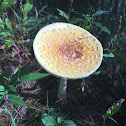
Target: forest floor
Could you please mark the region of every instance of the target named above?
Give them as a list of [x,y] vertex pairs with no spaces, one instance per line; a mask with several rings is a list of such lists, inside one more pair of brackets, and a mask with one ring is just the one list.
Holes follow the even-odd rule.
[[[67,100],[66,102],[62,102],[62,100],[58,100],[57,95],[59,82],[59,78],[55,77],[51,75],[51,76],[47,77],[47,78],[36,81],[25,82],[18,85],[17,88],[21,97],[26,101],[27,105],[23,107],[21,106],[14,105],[7,102],[5,103],[10,109],[10,110],[14,117],[17,123],[17,126],[37,126],[40,121],[40,119],[39,115],[41,111],[45,111],[49,109],[50,108],[54,108],[57,113],[64,114],[60,116],[62,116],[66,119],[70,119],[76,121],[74,122],[78,121],[78,125],[91,126],[101,126],[103,122],[103,116],[102,116],[114,100],[111,96],[112,89],[113,85],[113,82],[106,77],[105,79],[104,76],[100,75],[97,76],[93,75],[87,78],[78,80],[68,80],[67,95]],[[1,66],[0,71],[7,68],[8,66],[11,67],[16,62],[9,61],[7,56],[5,56],[0,58],[0,62]],[[30,67],[32,68],[32,72],[34,72],[38,71],[42,73],[45,72],[38,64],[34,58],[35,57],[32,57],[34,64],[34,65]],[[11,120],[8,114],[4,113],[2,116],[2,121],[4,122],[5,126],[11,126],[12,124]],[[107,126],[115,126],[117,125],[110,120],[107,120],[106,123]]]

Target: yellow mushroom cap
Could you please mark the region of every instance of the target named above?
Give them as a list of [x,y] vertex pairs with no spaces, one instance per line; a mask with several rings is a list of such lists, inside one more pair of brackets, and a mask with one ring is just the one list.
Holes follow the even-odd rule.
[[35,56],[39,63],[42,67],[53,75],[65,78],[74,79],[84,78],[90,75],[98,69],[101,64],[103,55],[103,49],[101,44],[96,37],[95,37],[90,33],[84,29],[78,26],[67,23],[63,23],[59,22],[58,23],[54,23],[46,26],[41,29],[37,34],[33,43],[33,47]]

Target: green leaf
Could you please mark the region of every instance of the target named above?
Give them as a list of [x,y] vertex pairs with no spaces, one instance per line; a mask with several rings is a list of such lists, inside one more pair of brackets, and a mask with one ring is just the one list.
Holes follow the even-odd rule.
[[18,15],[15,11],[15,9],[14,11],[11,7],[10,9],[12,10],[16,17],[18,21],[20,21],[20,17]]
[[61,117],[58,117],[57,119],[57,123],[60,124],[62,121]]
[[71,120],[68,120],[64,121],[62,126],[76,126],[76,124]]
[[45,73],[29,73],[31,74],[24,75],[20,77],[20,81],[22,82],[27,81],[31,81],[41,79],[50,75],[51,74]]
[[87,26],[91,25],[90,24],[88,20],[88,19],[85,18],[83,21],[82,26],[84,28]]
[[24,9],[23,7],[24,15],[27,15],[31,10],[33,6],[33,4],[30,4],[28,1],[25,5],[24,3]]
[[102,72],[100,71],[96,71],[92,74],[94,75],[98,75]]
[[3,96],[7,93],[5,91],[1,91],[0,94],[1,95]]
[[87,30],[90,30],[90,26],[85,26],[86,31]]
[[18,44],[22,44],[23,42],[23,40],[18,40],[17,42]]
[[42,118],[46,117],[47,116],[49,115],[47,113],[43,113],[41,117]]
[[9,7],[13,4],[17,2],[17,0],[7,0],[8,3],[6,7]]
[[56,117],[52,116],[49,116],[49,115],[41,119],[43,124],[46,126],[56,126]]
[[102,29],[101,30],[105,32],[110,35],[111,34],[109,30],[106,26],[102,26],[102,24],[98,22],[93,23],[98,27]]
[[9,110],[6,106],[3,106],[5,109],[9,114],[11,118],[13,126],[16,126],[15,120],[13,116]]
[[97,11],[92,15],[93,17],[98,16],[104,14],[104,11],[102,10],[98,10],[100,11]]
[[11,21],[7,18],[5,18],[5,22],[7,27],[11,32],[12,30],[12,25]]
[[93,23],[98,27],[101,27],[103,25],[101,23],[97,22]]
[[70,22],[71,24],[75,24],[79,23],[83,21],[83,19],[79,18],[74,18],[76,19],[72,19]]
[[2,100],[4,96],[0,96],[0,103],[1,101]]
[[37,21],[35,17],[31,17],[27,18],[25,21],[24,19],[23,25],[29,25],[31,23],[35,23],[33,22]]
[[49,113],[53,113],[54,112],[54,108],[50,108],[49,111]]
[[2,97],[6,94],[5,89],[6,88],[2,85],[0,85],[0,95],[2,95]]
[[7,37],[13,35],[9,32],[0,32],[0,36],[3,37]]
[[4,24],[5,24],[0,16],[0,28],[1,26],[4,30]]
[[108,57],[111,58],[115,57],[113,53],[109,53],[111,54],[103,54],[104,57]]
[[29,74],[29,65],[30,67],[29,63],[27,64],[20,69],[20,73],[19,77],[20,77],[24,75]]
[[3,83],[5,82],[3,81],[7,80],[4,78],[9,78],[10,74],[10,69],[5,69],[7,70],[4,70],[0,76],[0,82]]
[[25,104],[24,100],[22,100],[19,96],[12,94],[8,94],[8,102],[18,105],[26,106],[26,102]]
[[12,40],[8,39],[5,39],[5,45],[8,45],[6,46],[11,47],[12,45]]
[[17,93],[17,92],[16,88],[12,85],[8,85],[8,93]]
[[8,2],[1,2],[1,8],[0,6],[1,11],[4,11],[6,6],[7,6]]
[[108,117],[108,118],[117,124],[119,123],[114,119],[112,117]]
[[19,71],[19,67],[17,67],[14,72],[13,74],[15,74]]
[[26,14],[23,19],[23,23],[24,22],[28,19],[28,16]]
[[33,0],[26,0],[26,2],[28,2],[32,4],[33,4]]
[[2,85],[0,85],[0,91],[5,91],[5,87]]
[[109,30],[106,26],[101,26],[101,28],[102,30],[110,35],[111,34]]
[[63,17],[68,21],[69,21],[69,18],[67,14],[63,11],[59,9],[56,9],[59,11],[59,15]]
[[40,13],[44,11],[47,7],[46,5],[40,9],[38,13],[39,16],[40,14]]
[[7,2],[1,2],[1,5],[7,5],[9,3]]

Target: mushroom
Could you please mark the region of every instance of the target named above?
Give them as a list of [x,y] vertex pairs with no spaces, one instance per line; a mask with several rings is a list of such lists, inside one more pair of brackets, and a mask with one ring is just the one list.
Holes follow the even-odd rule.
[[101,44],[96,37],[95,37],[90,33],[84,29],[78,26],[71,24],[67,23],[57,22],[58,23],[53,23],[46,26],[41,29],[37,34],[34,40],[33,44],[33,48],[35,56],[40,65],[47,71],[52,74],[56,76],[61,78],[59,87],[58,96],[59,99],[66,99],[66,97],[67,79],[79,79],[87,77],[92,74],[98,69],[101,64],[103,56],[103,49]]

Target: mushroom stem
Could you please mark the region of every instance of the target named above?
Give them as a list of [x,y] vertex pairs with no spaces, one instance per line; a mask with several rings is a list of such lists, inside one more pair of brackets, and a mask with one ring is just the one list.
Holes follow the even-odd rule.
[[67,84],[67,79],[65,78],[61,78],[60,81],[59,89],[58,94],[58,99],[66,100],[66,96],[67,90],[66,92]]

